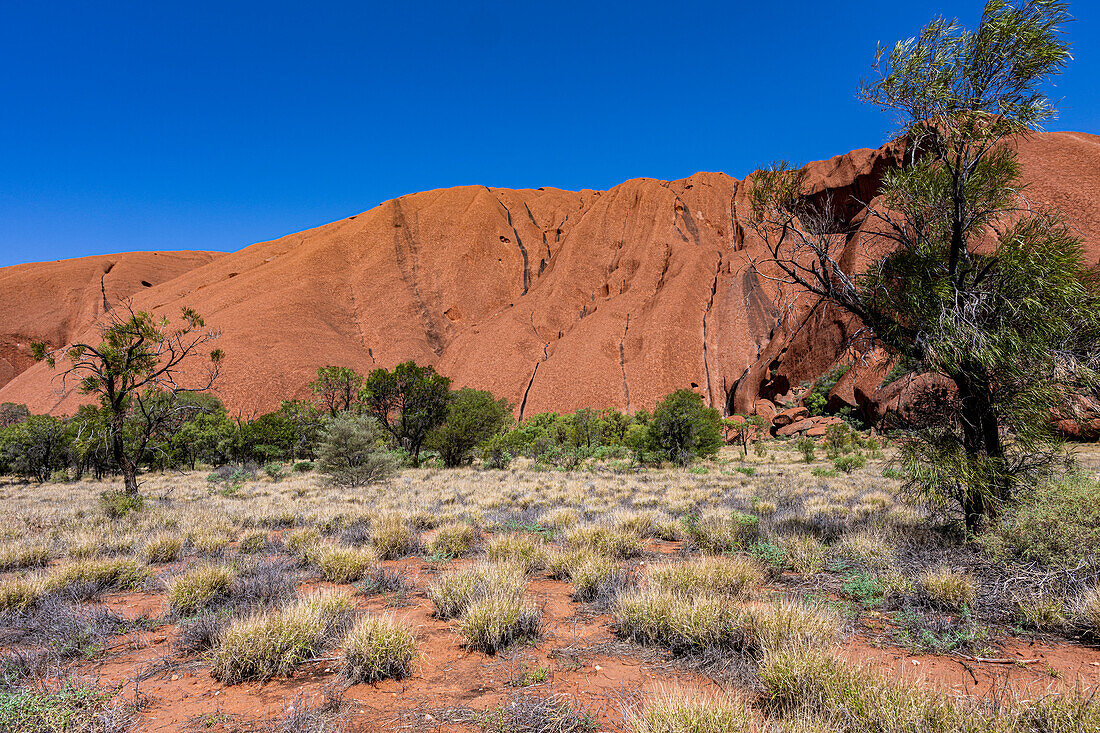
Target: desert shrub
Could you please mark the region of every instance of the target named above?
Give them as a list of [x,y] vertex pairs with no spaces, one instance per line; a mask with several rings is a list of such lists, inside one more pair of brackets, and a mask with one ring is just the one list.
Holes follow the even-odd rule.
[[685,466],[697,457],[705,457],[716,455],[722,443],[721,420],[718,411],[705,405],[701,396],[690,390],[682,389],[669,395],[657,405],[648,424],[649,439],[653,449],[666,460]]
[[861,454],[853,454],[849,455],[843,455],[838,457],[833,460],[833,464],[836,469],[845,473],[850,473],[865,466],[867,461],[866,457]]
[[272,611],[262,611],[251,616],[235,620],[224,632],[213,650],[211,673],[218,680],[232,684],[247,680],[264,680],[288,674],[295,666],[310,659],[341,635],[349,619],[351,603],[347,595],[318,593],[301,599],[288,607]]
[[147,567],[132,560],[123,558],[103,560],[82,560],[70,563],[55,570],[47,577],[47,584],[50,590],[67,590],[90,596],[108,590],[130,590],[138,588],[151,576]]
[[644,547],[640,537],[630,532],[617,530],[602,526],[577,527],[567,534],[567,541],[571,546],[582,549],[587,549],[597,554],[620,560],[630,559],[642,555]]
[[525,586],[525,576],[522,568],[510,564],[496,563],[481,563],[444,574],[427,588],[426,594],[435,606],[437,616],[444,619],[453,618],[460,615],[473,603],[490,594],[522,596]]
[[919,577],[919,584],[923,595],[935,605],[941,608],[958,611],[967,608],[972,608],[977,595],[977,589],[974,581],[969,575],[949,568],[944,567],[923,572]]
[[432,558],[443,559],[462,557],[470,551],[478,536],[477,530],[470,522],[454,521],[439,526],[426,548],[428,553]]
[[496,435],[506,430],[513,422],[511,404],[505,399],[496,400],[490,392],[464,388],[453,393],[447,408],[444,423],[434,429],[428,438],[427,447],[438,450],[446,468],[455,467],[471,462],[475,447],[486,443]]
[[779,538],[775,543],[783,550],[785,566],[798,573],[816,573],[824,567],[828,557],[828,548],[819,540],[813,536],[803,535],[795,535]]
[[993,555],[1038,562],[1049,567],[1073,567],[1085,561],[1096,563],[1096,548],[1100,546],[1100,503],[1095,498],[1100,495],[1100,481],[1083,473],[1074,473],[1047,481],[1021,492],[1012,510],[982,538],[983,544]]
[[816,444],[813,438],[805,436],[796,441],[796,447],[802,456],[803,462],[808,464],[813,462],[815,457]]
[[408,675],[412,662],[417,658],[417,649],[414,635],[408,628],[391,618],[363,617],[356,622],[345,637],[343,643],[344,676],[352,682],[365,682],[370,683],[389,678],[402,678]]
[[477,726],[485,733],[594,733],[600,729],[588,714],[578,712],[572,708],[566,696],[561,694],[546,696],[521,694],[512,696],[504,705],[477,715]]
[[493,592],[467,605],[459,624],[459,632],[463,636],[467,647],[474,650],[492,654],[518,641],[535,639],[539,635],[541,620],[539,609],[533,604],[523,601],[521,596],[507,592]]
[[381,560],[392,560],[414,554],[420,549],[419,537],[409,525],[405,518],[396,514],[388,514],[376,518],[372,526],[371,543]]
[[236,575],[229,593],[231,606],[238,609],[249,609],[259,607],[273,607],[282,605],[296,596],[297,574],[292,566],[285,561],[277,560],[246,564]]
[[1022,626],[1043,631],[1062,628],[1066,625],[1067,619],[1065,611],[1065,599],[1057,596],[1045,594],[1027,594],[1014,598],[1015,613],[1017,620]]
[[545,543],[541,539],[529,534],[507,534],[493,539],[486,548],[490,560],[516,565],[523,568],[524,572],[529,573],[545,566],[547,554]]
[[14,690],[9,693],[0,693],[0,729],[8,733],[67,733],[71,731],[85,733],[119,733],[133,729],[132,708],[116,698],[116,691],[96,688],[86,683],[66,681],[59,683],[46,683]]
[[0,614],[25,611],[36,605],[43,597],[48,589],[42,578],[30,576],[16,576],[0,580]]
[[344,547],[332,545],[315,545],[307,554],[308,559],[318,570],[324,580],[335,583],[349,583],[363,579],[377,562],[377,558],[371,550],[362,548]]
[[746,599],[752,596],[765,579],[763,571],[758,563],[744,556],[727,557],[708,557],[680,563],[666,563],[653,566],[647,576],[647,584],[659,590],[686,594],[713,593],[739,599]]
[[203,652],[214,647],[228,623],[227,615],[223,612],[207,612],[179,625],[175,643],[176,647],[181,651],[187,653]]
[[750,710],[742,703],[728,697],[704,696],[697,693],[687,694],[682,691],[666,692],[658,695],[646,697],[640,712],[628,716],[629,730],[635,733],[754,733],[758,727]]
[[47,566],[51,556],[50,548],[44,544],[20,543],[12,543],[10,544],[0,545],[0,572],[6,572],[12,570]]
[[133,494],[123,491],[103,491],[99,497],[100,507],[106,516],[113,519],[121,518],[133,512],[140,511],[144,505],[144,498],[139,494]]
[[393,474],[397,467],[396,461],[385,448],[386,436],[377,419],[369,416],[344,413],[330,419],[322,430],[317,451],[318,456],[317,467],[336,485],[356,487],[379,482]]
[[166,563],[178,559],[183,546],[183,537],[177,534],[163,533],[151,537],[142,547],[141,552],[142,559],[150,563]]
[[168,607],[177,614],[185,615],[194,614],[217,600],[227,598],[235,575],[232,569],[221,565],[199,564],[172,579],[168,586],[167,599]]

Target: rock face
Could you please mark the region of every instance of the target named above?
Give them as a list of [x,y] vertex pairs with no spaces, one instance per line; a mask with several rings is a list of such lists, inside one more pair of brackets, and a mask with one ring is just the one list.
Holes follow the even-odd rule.
[[222,252],[139,252],[19,265],[0,269],[0,388],[33,364],[29,344],[34,341],[43,341],[57,347],[68,343],[95,323],[107,307],[146,289],[151,288],[224,255]]
[[[852,327],[843,314],[822,310],[777,325],[784,299],[773,281],[754,275],[748,264],[766,253],[747,225],[749,186],[722,173],[699,173],[681,181],[630,180],[608,191],[510,190],[471,186],[412,194],[327,225],[221,256],[144,278],[152,286],[131,289],[135,306],[172,316],[187,304],[224,332],[219,346],[228,354],[217,391],[231,409],[252,413],[273,409],[285,398],[304,395],[318,365],[348,365],[362,372],[410,359],[434,366],[459,384],[487,389],[514,402],[518,416],[586,407],[650,408],[666,393],[688,386],[724,412],[771,411],[801,383],[828,370]],[[1089,134],[1041,134],[1021,143],[1021,155],[1033,200],[1061,206],[1086,238],[1093,261],[1100,256],[1100,138]],[[18,294],[0,303],[0,339],[5,343],[32,331],[58,343],[70,340],[89,319],[77,315],[89,300],[48,307],[36,302],[51,295],[34,290],[53,264],[0,269],[0,279],[22,270]],[[871,200],[883,172],[898,164],[899,150],[889,145],[877,150],[863,149],[807,166],[815,193],[831,193],[849,217],[860,216],[860,201]],[[71,412],[79,396],[58,391],[46,366],[21,362],[0,392],[0,401],[25,402],[35,411]],[[869,383],[840,384],[854,398],[874,393]],[[72,266],[86,291],[92,265]],[[860,256],[856,239],[846,257],[855,265]]]

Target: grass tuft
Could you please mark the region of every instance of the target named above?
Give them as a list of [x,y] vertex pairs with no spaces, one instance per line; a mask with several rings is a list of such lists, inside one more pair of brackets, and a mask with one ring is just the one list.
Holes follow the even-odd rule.
[[412,664],[418,654],[414,635],[408,628],[391,618],[365,617],[358,620],[348,633],[343,642],[344,674],[350,681],[370,683],[389,678],[399,679],[408,675]]
[[706,696],[678,691],[670,691],[646,699],[641,712],[629,715],[627,721],[632,733],[749,733],[760,728],[745,705],[729,697]]
[[739,599],[749,599],[765,581],[765,574],[759,563],[752,559],[742,556],[723,557],[702,558],[687,562],[669,563],[654,566],[649,572],[648,583],[659,590],[689,594],[707,592],[719,594]]
[[168,586],[167,603],[170,610],[179,615],[192,615],[207,607],[216,600],[227,598],[235,577],[235,572],[226,566],[203,563],[191,568],[173,579]]
[[537,607],[513,593],[490,593],[466,607],[459,625],[459,632],[463,636],[467,647],[474,650],[492,654],[516,642],[537,639],[541,625],[541,614]]
[[365,548],[344,547],[332,545],[316,545],[306,552],[308,561],[316,567],[324,580],[335,583],[350,583],[363,579],[377,563],[377,558],[372,550]]
[[500,563],[482,563],[445,574],[427,588],[426,594],[436,608],[436,614],[439,618],[448,619],[462,615],[468,607],[489,595],[522,597],[525,586],[525,576],[522,568],[512,564]]

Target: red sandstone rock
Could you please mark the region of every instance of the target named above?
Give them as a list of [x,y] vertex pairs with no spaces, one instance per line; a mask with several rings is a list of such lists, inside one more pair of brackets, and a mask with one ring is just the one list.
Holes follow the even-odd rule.
[[[760,404],[796,400],[800,383],[814,380],[830,367],[855,329],[849,316],[821,307],[809,318],[808,305],[796,304],[794,320],[775,325],[784,304],[776,281],[753,274],[749,260],[766,260],[764,247],[747,226],[750,184],[719,173],[699,173],[681,181],[630,180],[608,191],[512,190],[470,186],[407,195],[347,219],[221,256],[204,253],[118,255],[118,265],[104,279],[110,300],[133,294],[136,306],[174,317],[187,304],[224,332],[219,346],[227,353],[217,391],[232,410],[252,414],[273,409],[285,398],[304,395],[318,365],[347,365],[364,372],[410,359],[433,366],[462,384],[490,390],[514,402],[518,414],[589,407],[650,408],[673,389],[692,388],[725,413],[749,413]],[[112,258],[86,258],[57,271],[55,262],[0,269],[0,400],[27,403],[34,411],[73,412],[81,397],[62,392],[46,365],[29,366],[24,347],[34,337],[57,344],[88,334],[104,262]],[[1100,137],[1077,133],[1038,134],[1021,145],[1021,160],[1033,202],[1060,206],[1085,238],[1089,261],[1100,259]],[[899,161],[896,145],[860,150],[807,166],[811,191],[832,194],[852,219],[859,216],[859,202],[872,199],[882,174]],[[855,400],[885,406],[872,376],[852,387]],[[853,238],[843,260],[855,268],[867,259],[864,235]],[[114,285],[128,258],[136,258],[133,274]]]

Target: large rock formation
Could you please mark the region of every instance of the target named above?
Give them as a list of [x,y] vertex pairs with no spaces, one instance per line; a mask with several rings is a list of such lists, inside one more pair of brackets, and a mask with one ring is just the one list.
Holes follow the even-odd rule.
[[[473,186],[411,194],[337,222],[208,260],[201,266],[174,272],[132,292],[137,307],[171,315],[187,304],[224,332],[220,345],[228,355],[217,391],[231,408],[249,413],[274,409],[282,398],[302,396],[318,365],[346,365],[364,371],[409,359],[434,366],[457,383],[491,390],[515,402],[517,414],[585,407],[651,408],[660,397],[680,387],[695,387],[709,403],[728,412],[750,412],[758,400],[780,398],[802,381],[814,379],[832,364],[851,327],[845,316],[823,309],[780,325],[776,317],[789,306],[773,281],[754,275],[749,262],[764,258],[766,251],[747,226],[748,186],[722,173],[699,173],[681,181],[630,180],[608,191],[508,190]],[[1033,200],[1060,206],[1087,239],[1091,259],[1100,258],[1100,137],[1056,132],[1021,142],[1021,155]],[[832,194],[849,217],[860,216],[860,202],[872,199],[883,171],[898,163],[898,150],[889,145],[877,150],[862,149],[807,167],[815,192]],[[81,305],[44,309],[29,284],[0,304],[0,339],[23,338],[34,329],[57,344],[71,339],[80,318],[64,319]],[[35,411],[70,412],[79,396],[60,391],[44,364],[25,369],[0,390],[0,401],[26,402]],[[45,275],[51,265],[25,265],[23,282],[36,283],[35,267]],[[846,257],[859,262],[857,239]]]
[[0,269],[0,388],[33,364],[30,349],[30,342],[42,341],[57,347],[66,344],[95,324],[106,308],[147,288],[151,288],[224,255],[218,252],[137,252],[19,265]]

